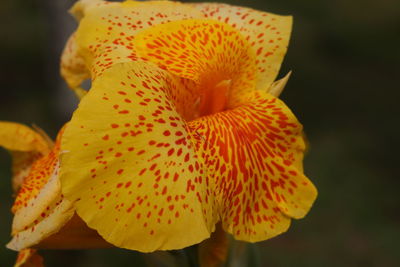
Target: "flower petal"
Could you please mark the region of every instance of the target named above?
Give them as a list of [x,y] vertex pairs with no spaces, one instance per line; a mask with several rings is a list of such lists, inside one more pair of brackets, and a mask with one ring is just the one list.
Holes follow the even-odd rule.
[[[35,161],[31,166],[30,170],[28,174],[24,179],[13,206],[12,211],[16,212],[19,210],[29,209],[25,212],[29,215],[34,213],[32,209],[34,205],[28,207],[28,203],[33,200],[36,203],[34,199],[38,197],[43,187],[48,183],[49,179],[53,176],[53,180],[57,181],[58,159],[61,139],[60,138],[63,132],[62,128],[59,133],[57,138],[56,143],[51,151],[46,155]],[[52,186],[50,191],[41,195],[45,200],[46,198],[46,203],[52,200],[60,192],[59,187]],[[49,192],[54,192],[50,195]]]
[[243,35],[248,40],[256,54],[258,74],[257,77],[257,89],[267,90],[278,74],[281,64],[286,53],[288,44],[290,37],[292,25],[292,16],[281,16],[270,13],[255,10],[248,8],[215,3],[193,3],[192,6],[202,11],[206,17],[218,20],[229,24],[239,30]]
[[216,197],[221,203],[221,216],[224,229],[232,234],[238,239],[254,242],[270,238],[285,231],[289,225],[288,216],[295,218],[301,218],[307,213],[316,197],[316,190],[309,180],[296,167],[294,163],[305,148],[302,136],[302,127],[288,108],[278,99],[261,91],[256,91],[246,98],[250,101],[231,110],[200,118],[188,123],[195,141],[199,153],[205,161],[209,178],[214,184]]
[[216,221],[215,214],[211,206],[213,200],[206,188],[206,182],[202,176],[194,149],[189,139],[185,122],[179,112],[177,97],[184,89],[177,78],[151,64],[139,61],[114,65],[101,76],[97,78],[88,94],[82,100],[63,136],[62,150],[66,152],[61,156],[62,167],[60,176],[63,194],[75,204],[78,214],[90,227],[96,229],[103,238],[116,246],[146,252],[157,250],[177,249],[197,243],[209,237]]
[[87,79],[90,78],[90,74],[88,70],[83,57],[79,54],[78,50],[78,46],[76,42],[76,36],[74,32],[70,37],[66,45],[62,54],[61,61],[61,65],[60,67],[62,76],[65,80],[70,88],[75,91],[75,92],[79,98],[82,98],[86,92],[81,87],[82,82]]
[[14,191],[18,191],[24,179],[29,173],[32,163],[49,152],[52,145],[43,135],[24,125],[16,123],[0,121],[0,145],[9,150],[12,156],[12,171],[13,175],[12,180],[12,184]]
[[38,254],[36,249],[27,248],[20,251],[19,253],[15,264],[14,267],[44,267],[43,258]]
[[256,69],[254,56],[249,44],[237,30],[227,24],[213,20],[199,19],[192,19],[194,20],[175,21],[155,26],[139,33],[135,38],[138,51],[140,57],[154,62],[161,67],[166,69],[172,73],[181,77],[194,80],[201,86],[200,90],[208,90],[217,86],[220,82],[229,81],[230,85],[230,89],[227,93],[229,101],[226,106],[234,106],[240,95],[255,88],[255,73]]
[[134,40],[134,36],[140,31],[158,24],[174,20],[180,20],[192,18],[203,17],[201,12],[189,6],[177,2],[163,1],[150,1],[146,2],[130,1],[119,3],[113,3],[109,5],[91,6],[84,14],[76,34],[79,48],[79,54],[85,58],[86,64],[89,68],[93,79],[100,75],[107,69],[117,63],[137,60]]
[[42,154],[46,154],[50,151],[49,145],[44,137],[32,129],[24,125],[10,122],[0,121],[0,145],[8,150],[13,151],[22,151],[26,152],[35,151],[39,152]]
[[7,244],[7,248],[14,250],[19,251],[26,248],[32,247],[53,234],[58,232],[71,218],[74,214],[74,209],[72,205],[69,201],[64,198],[57,202],[54,208],[49,211],[45,218],[39,221],[35,222],[29,227],[27,229],[17,233],[13,236],[12,240]]

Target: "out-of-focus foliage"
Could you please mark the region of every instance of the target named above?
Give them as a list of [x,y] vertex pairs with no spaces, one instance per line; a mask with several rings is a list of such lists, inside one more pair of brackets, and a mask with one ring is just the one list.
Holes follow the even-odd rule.
[[[396,266],[400,264],[399,246],[400,232],[400,215],[397,211],[400,203],[397,191],[400,185],[397,170],[399,139],[400,128],[398,121],[399,114],[395,107],[400,96],[398,74],[400,35],[400,2],[396,0],[332,1],[268,0],[250,1],[227,1],[237,5],[244,5],[281,14],[290,14],[294,16],[294,28],[291,42],[280,76],[293,69],[293,73],[282,97],[304,124],[310,144],[310,151],[305,160],[305,171],[319,189],[319,198],[308,216],[303,220],[294,222],[288,233],[271,240],[250,247],[250,254],[259,257],[260,266]],[[57,32],[63,32],[60,16],[65,17],[65,21],[71,23],[66,11],[73,1],[31,0],[3,0],[0,7],[0,49],[1,53],[0,70],[0,119],[38,125],[53,134],[70,117],[70,109],[66,110],[60,103],[74,102],[59,100],[64,98],[66,89],[59,88],[58,61],[62,46],[56,45],[64,42]],[[48,251],[43,253],[47,266],[123,266],[129,265],[142,266],[150,259],[137,253],[119,249],[106,250],[76,251]],[[11,197],[10,160],[5,150],[0,152],[0,242],[4,245],[9,239]],[[0,266],[11,266],[16,254],[0,246]],[[56,8],[52,2],[62,2]]]

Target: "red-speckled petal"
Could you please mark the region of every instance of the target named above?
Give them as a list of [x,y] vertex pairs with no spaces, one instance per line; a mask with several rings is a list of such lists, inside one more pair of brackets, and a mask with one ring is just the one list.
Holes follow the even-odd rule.
[[76,34],[79,48],[79,54],[85,58],[86,64],[89,68],[93,79],[100,75],[107,69],[118,62],[137,61],[134,37],[140,31],[158,24],[165,23],[170,21],[204,17],[201,12],[189,6],[177,2],[161,1],[150,1],[146,2],[130,1],[119,3],[112,3],[112,5],[102,5],[94,7],[90,5],[85,12],[78,13],[83,16]]
[[232,234],[238,239],[254,242],[270,238],[285,231],[289,225],[289,217],[300,218],[307,213],[316,197],[317,192],[313,185],[296,167],[294,163],[297,154],[302,154],[305,146],[302,136],[302,127],[288,108],[278,99],[261,91],[256,91],[247,97],[250,101],[234,109],[208,116],[202,117],[189,123],[192,134],[197,143],[196,147],[208,168],[209,180],[213,182],[216,196],[221,204],[221,216],[224,229]]
[[49,204],[49,210],[46,210],[44,215],[35,220],[32,225],[29,226],[25,229],[19,232],[14,234],[12,240],[7,244],[7,248],[18,251],[27,248],[34,246],[38,244],[43,240],[58,232],[72,217],[74,214],[74,208],[70,202],[61,196],[59,196],[53,203]]
[[43,258],[38,254],[36,249],[27,248],[22,250],[18,253],[18,256],[15,264],[14,267],[44,267]]
[[82,100],[63,136],[61,163],[63,167],[60,176],[63,194],[74,203],[78,214],[90,227],[96,229],[105,240],[116,246],[145,252],[157,250],[178,249],[197,243],[210,236],[216,221],[213,205],[212,195],[207,189],[207,184],[197,159],[197,155],[187,133],[185,121],[179,111],[179,96],[184,88],[177,78],[149,63],[139,61],[114,65],[101,76],[97,78],[88,94]]
[[[12,210],[14,213],[24,207],[26,208],[28,207],[28,202],[37,197],[40,191],[49,180],[51,176],[57,175],[57,169],[58,159],[60,147],[61,137],[63,130],[60,130],[57,138],[56,143],[51,151],[47,155],[43,156],[37,160],[32,164],[28,174],[24,179],[20,189],[15,200]],[[31,210],[32,207],[27,208]]]
[[50,151],[52,144],[48,142],[44,136],[30,128],[21,124],[9,122],[0,122],[0,146],[1,146],[9,150],[12,156],[12,184],[14,191],[18,191],[24,179],[28,174],[33,163],[38,159]]
[[[142,58],[154,62],[161,67],[181,77],[194,80],[200,85],[200,91],[216,90],[217,85],[224,81],[229,81],[230,87],[223,94],[228,101],[225,106],[229,107],[235,105],[241,95],[250,90],[254,90],[255,86],[255,74],[256,70],[255,59],[249,44],[241,34],[235,29],[227,24],[213,20],[199,19],[194,20],[176,21],[156,26],[141,32],[135,37],[138,54]],[[205,96],[211,93],[204,93]]]
[[278,73],[286,51],[290,37],[292,25],[292,16],[281,16],[270,13],[255,10],[248,8],[216,3],[196,3],[191,5],[203,12],[206,17],[218,20],[229,24],[239,30],[243,35],[248,40],[256,54],[256,62],[258,71],[257,76],[257,89],[268,90],[270,85],[275,79]]

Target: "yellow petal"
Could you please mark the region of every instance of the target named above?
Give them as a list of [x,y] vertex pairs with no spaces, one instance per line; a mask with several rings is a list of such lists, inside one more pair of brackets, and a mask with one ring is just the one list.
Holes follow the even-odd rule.
[[[47,155],[43,156],[34,162],[31,166],[28,175],[24,179],[13,206],[12,211],[16,212],[22,208],[28,209],[26,213],[28,214],[33,213],[30,206],[28,207],[29,202],[37,198],[42,188],[48,183],[49,179],[53,176],[57,176],[57,169],[58,159],[60,147],[60,138],[62,134],[63,130],[62,129],[59,133],[55,146],[53,148]],[[44,193],[43,195],[44,199],[52,198],[54,197],[52,194]],[[56,191],[52,186],[51,192],[59,191],[59,187]]]
[[7,245],[7,248],[14,250],[19,251],[26,248],[32,247],[53,234],[58,232],[71,218],[74,214],[74,209],[70,202],[64,198],[56,204],[55,208],[51,209],[46,216],[46,217],[24,230],[15,234],[12,239]]
[[281,64],[286,53],[288,44],[290,37],[292,25],[292,16],[281,16],[270,13],[255,10],[248,8],[215,3],[193,3],[192,6],[202,11],[206,17],[218,20],[229,24],[239,30],[251,45],[256,55],[257,73],[257,89],[267,90],[278,74]]
[[45,139],[41,135],[30,128],[24,125],[10,122],[0,121],[0,145],[8,150],[13,151],[22,151],[26,152],[31,151],[36,151],[42,154],[46,154],[50,151],[49,145]]
[[135,47],[134,36],[140,31],[158,24],[174,20],[179,20],[191,18],[203,17],[201,12],[193,8],[177,2],[163,1],[151,1],[145,2],[127,1],[129,2],[115,3],[92,7],[86,12],[81,20],[76,35],[79,48],[79,54],[85,58],[86,64],[89,68],[93,79],[100,75],[114,64],[121,62],[133,61],[137,60]]
[[[105,240],[116,246],[146,252],[157,250],[178,249],[197,243],[209,237],[214,227],[216,220],[212,205],[213,201],[210,191],[206,190],[207,182],[201,173],[196,154],[188,136],[185,121],[178,111],[180,93],[184,89],[177,78],[151,64],[143,62],[133,62],[114,65],[101,76],[96,79],[90,91],[82,100],[63,136],[61,163],[62,167],[60,176],[63,194],[74,203],[78,214],[91,228],[96,229]],[[186,234],[181,235],[183,228]]]
[[16,123],[0,121],[0,145],[9,150],[12,156],[12,170],[13,176],[12,181],[13,191],[18,191],[24,179],[29,173],[32,163],[49,152],[53,142],[47,140],[47,138],[42,134],[24,125]]
[[38,152],[27,152],[15,151],[11,151],[12,161],[12,187],[14,192],[18,192],[25,178],[29,173],[31,169],[32,164],[37,160],[42,157],[42,154]]
[[88,69],[83,58],[78,51],[78,46],[77,46],[75,33],[70,36],[70,37],[66,45],[62,54],[61,61],[61,74],[67,83],[70,88],[75,91],[75,92],[79,98],[82,98],[85,93],[81,87],[82,82],[87,79],[91,77]]
[[286,231],[290,221],[288,217],[299,218],[304,216],[310,208],[316,197],[316,189],[294,164],[297,154],[302,154],[305,146],[302,136],[302,126],[288,108],[278,99],[261,91],[256,91],[246,97],[250,101],[230,110],[203,117],[188,123],[196,143],[199,156],[203,158],[208,169],[207,173],[215,191],[216,197],[219,203],[223,227],[237,239],[253,242],[268,239]]
[[14,267],[44,267],[43,260],[43,258],[38,254],[37,253],[36,249],[27,248],[20,251],[19,253],[15,264]]
[[[47,171],[45,169],[49,166],[41,165],[44,166],[40,169],[33,168],[34,171],[29,174],[23,184],[22,188],[18,194],[13,207],[14,215],[12,227],[12,233],[14,234],[26,229],[44,218],[48,215],[48,211],[53,209],[60,200],[61,202],[61,195],[60,184],[58,178],[58,166],[48,175],[51,177],[43,176],[38,176],[39,173]],[[36,177],[41,177],[40,182],[36,182]],[[30,186],[35,182],[36,187]]]
[[213,91],[216,91],[219,84],[224,81],[229,81],[230,87],[225,94],[227,95],[226,107],[230,107],[236,104],[239,100],[241,95],[248,91],[254,90],[255,84],[255,74],[256,70],[255,59],[249,44],[237,30],[227,24],[213,20],[199,19],[193,20],[175,21],[156,26],[141,32],[135,38],[139,56],[151,61],[173,73],[181,77],[194,80],[200,85],[200,89],[207,99],[202,102],[207,102],[212,101],[213,97],[206,97],[210,95],[213,96]]

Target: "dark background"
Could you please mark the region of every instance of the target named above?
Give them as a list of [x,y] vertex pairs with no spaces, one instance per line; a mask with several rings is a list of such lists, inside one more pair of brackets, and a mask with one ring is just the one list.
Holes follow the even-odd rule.
[[[310,144],[310,149],[305,161],[305,171],[319,190],[319,196],[313,208],[305,219],[293,222],[287,233],[268,241],[257,244],[256,251],[262,266],[400,266],[400,196],[399,139],[400,135],[399,116],[397,104],[400,98],[399,74],[400,52],[400,0],[306,0],[245,1],[226,1],[227,2],[280,14],[290,14],[294,16],[294,28],[288,52],[281,70],[280,77],[293,69],[293,74],[281,98],[289,105],[304,125]],[[53,137],[60,126],[69,119],[76,102],[59,77],[59,59],[63,44],[76,25],[66,11],[74,1],[70,0],[2,0],[0,7],[0,120],[15,121],[29,125],[33,123],[41,127]],[[42,252],[48,266],[143,266],[143,258],[139,253],[118,249],[105,250],[75,251],[64,252],[56,251]],[[6,150],[0,150],[0,266],[12,266],[16,253],[3,247],[9,239],[12,198],[10,175],[10,160]]]

